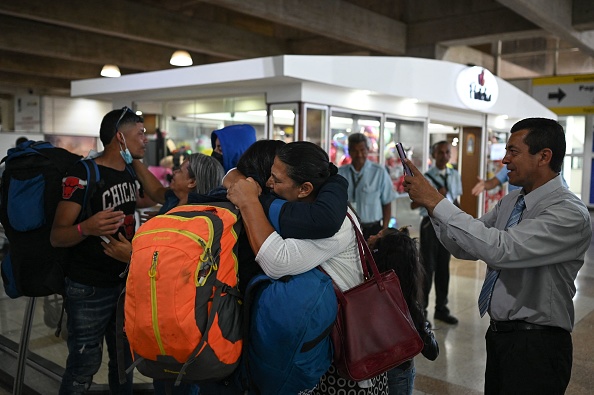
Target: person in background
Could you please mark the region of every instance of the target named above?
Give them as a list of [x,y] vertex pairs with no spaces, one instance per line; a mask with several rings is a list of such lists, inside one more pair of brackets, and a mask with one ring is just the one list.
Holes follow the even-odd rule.
[[[78,162],[70,169],[63,181],[62,201],[58,204],[50,238],[53,247],[69,247],[69,261],[65,268],[65,310],[67,314],[68,344],[68,356],[59,394],[81,394],[87,391],[102,363],[102,348],[105,339],[109,356],[108,377],[110,392],[114,394],[132,394],[132,374],[128,375],[126,384],[119,384],[116,350],[116,304],[127,278],[120,276],[125,270],[130,258],[130,242],[135,232],[135,211],[137,200],[137,181],[126,167],[134,158],[139,159],[144,156],[147,143],[143,119],[125,106],[122,110],[114,110],[106,114],[101,123],[99,134],[105,149],[102,155],[94,159],[98,166],[101,179],[96,185],[97,189],[90,197],[88,202],[93,214],[81,222],[77,222],[85,197],[87,182],[87,173],[83,164]],[[131,364],[130,349],[126,346],[126,363]]]
[[135,160],[132,164],[137,175],[144,188],[147,195],[157,203],[162,205],[157,214],[162,214],[179,205],[188,204],[188,198],[191,193],[202,194],[206,194],[220,185],[224,174],[223,168],[215,158],[199,153],[189,155],[185,158],[179,167],[174,169],[169,187],[164,187],[161,183],[140,160]]
[[348,136],[348,152],[352,159],[351,163],[340,167],[337,172],[349,182],[348,194],[350,203],[360,219],[363,233],[365,239],[388,227],[391,217],[391,203],[396,197],[390,177],[385,168],[367,159],[369,151],[369,144],[366,136],[361,133],[354,133]]
[[225,172],[227,172],[236,166],[239,159],[246,149],[256,141],[256,132],[253,126],[246,124],[237,124],[228,126],[218,130],[213,131],[211,135],[211,142],[213,150],[211,155],[219,161],[224,168]]
[[[380,272],[393,269],[399,278],[404,298],[411,314],[415,327],[424,343],[422,355],[432,361],[439,356],[439,346],[429,325],[425,318],[422,305],[423,295],[422,288],[423,284],[424,270],[420,262],[416,241],[410,237],[407,226],[400,229],[388,228],[375,235],[370,236],[368,243]],[[390,395],[412,395],[416,373],[413,358],[387,372],[389,392]]]
[[[269,221],[259,201],[259,186],[252,178],[238,180],[228,187],[228,199],[240,209],[252,249],[256,254],[256,260],[265,273],[274,280],[287,275],[296,275],[320,266],[325,270],[339,288],[344,291],[358,285],[363,281],[354,229],[349,219],[345,218],[339,230],[333,236],[321,239],[283,239],[275,230]],[[328,155],[318,146],[309,142],[300,141],[287,144],[280,148],[271,170],[271,176],[266,185],[277,195],[289,202],[314,202],[321,187],[338,170],[329,160]],[[352,394],[387,394],[387,377],[385,373],[373,379],[358,383],[340,378],[332,365],[330,370],[324,375],[313,394],[327,394],[335,391],[348,389]]]
[[490,316],[490,324],[485,337],[487,356],[485,376],[485,394],[564,394],[570,379],[572,364],[572,332],[575,316],[573,298],[576,292],[575,280],[591,241],[592,231],[589,211],[583,202],[568,189],[564,187],[560,173],[566,150],[564,129],[557,121],[543,118],[526,118],[513,125],[503,161],[507,165],[509,182],[522,188],[508,194],[488,213],[476,219],[456,207],[435,190],[408,160],[415,177],[405,177],[405,188],[413,202],[426,208],[438,237],[453,255],[461,259],[482,260],[487,264],[487,274],[479,296],[479,312],[482,317],[487,311]]
[[[458,319],[451,314],[447,305],[448,300],[450,273],[449,267],[451,254],[439,241],[433,229],[427,210],[421,207],[420,214],[422,218],[420,234],[422,261],[426,274],[423,288],[424,298],[423,305],[426,318],[430,291],[435,281],[435,298],[436,296],[434,318],[450,324],[458,324]],[[431,151],[434,161],[434,165],[424,175],[439,193],[453,203],[458,206],[458,199],[462,192],[462,183],[459,173],[454,169],[447,166],[449,162],[451,153],[451,145],[446,141],[440,141],[432,145]],[[419,208],[414,200],[411,204],[411,208]]]
[[[484,180],[477,176],[478,181],[472,189],[471,192],[474,196],[479,196],[483,191],[487,191],[492,189],[498,186],[503,186],[508,180],[508,174],[507,166],[503,165],[499,171],[495,175],[495,176],[487,180]],[[520,189],[520,187],[510,184],[508,186],[508,193],[516,189]]]
[[[479,196],[482,192],[486,190],[490,190],[498,186],[501,186],[507,182],[508,182],[508,170],[506,165],[503,165],[501,169],[497,172],[495,176],[485,181],[479,178],[479,182],[473,187],[472,192],[473,196]],[[522,188],[508,183],[508,193],[514,190]],[[565,179],[561,175],[564,188],[569,188]]]

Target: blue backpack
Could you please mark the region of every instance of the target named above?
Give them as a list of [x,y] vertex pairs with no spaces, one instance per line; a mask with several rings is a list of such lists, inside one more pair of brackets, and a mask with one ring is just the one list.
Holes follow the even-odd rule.
[[250,394],[298,394],[301,390],[313,389],[332,363],[333,351],[329,335],[336,319],[337,309],[337,301],[330,277],[316,268],[300,275],[288,276],[275,280],[261,274],[253,278],[247,286],[244,301],[248,331],[243,353],[243,384],[248,387]]
[[[81,159],[80,156],[46,142],[27,141],[14,148],[9,149],[7,155],[2,161],[6,164],[0,189],[0,219],[9,243],[9,252],[2,261],[2,277],[7,295],[12,298],[23,296],[35,297],[63,293],[64,281],[63,265],[66,259],[67,249],[51,247],[50,234],[57,205],[61,199],[62,187],[62,180],[68,168]],[[99,171],[94,160],[81,160],[87,169],[88,183],[86,187],[85,202],[89,199],[99,181]],[[88,216],[89,207],[83,206],[77,223]]]

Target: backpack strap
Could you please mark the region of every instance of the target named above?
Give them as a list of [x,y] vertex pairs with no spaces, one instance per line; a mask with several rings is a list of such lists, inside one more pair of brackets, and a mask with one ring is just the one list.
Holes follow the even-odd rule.
[[136,174],[134,169],[133,169],[132,165],[128,164],[126,164],[126,169],[134,179],[136,181],[137,181],[140,187],[139,188],[138,193],[141,198],[144,198],[144,190],[142,184],[138,178]]
[[83,202],[79,216],[76,222],[78,223],[92,216],[92,211],[90,203],[90,200],[95,193],[100,180],[100,174],[99,169],[95,160],[91,159],[81,159],[79,163],[82,163],[86,170],[87,174],[87,186],[84,197]]

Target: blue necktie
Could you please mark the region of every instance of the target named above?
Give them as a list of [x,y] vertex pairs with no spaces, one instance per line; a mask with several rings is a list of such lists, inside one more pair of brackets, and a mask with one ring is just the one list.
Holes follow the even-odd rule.
[[[479,296],[478,304],[479,306],[480,316],[483,317],[489,307],[494,287],[500,271],[487,268],[487,274]],[[517,201],[507,222],[505,229],[506,230],[518,224],[521,219],[523,211],[526,206],[523,195],[520,195]]]

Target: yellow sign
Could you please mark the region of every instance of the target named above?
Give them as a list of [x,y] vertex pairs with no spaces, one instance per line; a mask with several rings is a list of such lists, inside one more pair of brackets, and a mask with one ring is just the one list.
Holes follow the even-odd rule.
[[535,99],[555,113],[559,115],[586,114],[594,114],[594,74],[586,74],[584,75],[578,75],[540,78],[536,78],[532,80],[532,95]]

